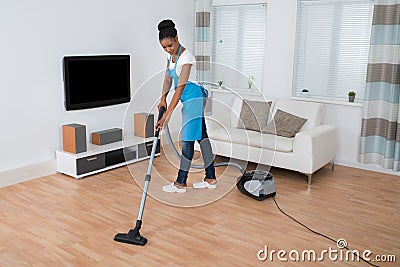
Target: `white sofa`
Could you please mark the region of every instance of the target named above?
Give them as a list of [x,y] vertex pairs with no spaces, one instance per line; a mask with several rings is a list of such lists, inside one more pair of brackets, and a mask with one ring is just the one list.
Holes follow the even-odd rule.
[[310,102],[287,99],[270,99],[266,100],[260,96],[246,96],[245,99],[253,101],[265,101],[272,102],[270,114],[270,118],[273,118],[275,111],[279,109],[297,116],[308,119],[305,123],[294,137],[290,138],[248,130],[237,128],[239,118],[243,101],[241,97],[235,96],[230,105],[225,103],[225,111],[218,111],[214,110],[212,115],[206,117],[206,121],[208,130],[208,134],[213,146],[214,153],[223,156],[291,170],[300,172],[308,176],[308,184],[311,184],[312,174],[319,169],[329,163],[333,166],[336,153],[336,130],[334,126],[328,125],[321,125],[323,114],[323,104],[319,103]]

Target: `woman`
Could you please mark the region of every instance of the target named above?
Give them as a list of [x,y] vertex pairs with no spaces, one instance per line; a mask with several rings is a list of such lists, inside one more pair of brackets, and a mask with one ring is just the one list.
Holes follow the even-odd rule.
[[[182,113],[182,127],[181,131],[182,145],[182,153],[179,170],[176,181],[163,187],[163,191],[168,192],[175,192],[182,193],[186,192],[188,174],[193,156],[194,152],[194,141],[199,142],[205,165],[205,178],[200,182],[192,184],[194,188],[216,188],[216,181],[212,149],[208,137],[203,113],[205,101],[207,97],[207,91],[201,86],[195,83],[196,77],[196,64],[195,57],[184,47],[179,42],[174,22],[171,20],[162,20],[158,26],[160,43],[164,50],[169,54],[163,86],[162,96],[158,108],[165,106],[166,110],[162,118],[157,122],[156,127],[157,130],[163,129],[167,124],[172,113],[180,100],[183,104]],[[167,95],[171,87],[173,81],[175,92],[168,106],[166,101]]]

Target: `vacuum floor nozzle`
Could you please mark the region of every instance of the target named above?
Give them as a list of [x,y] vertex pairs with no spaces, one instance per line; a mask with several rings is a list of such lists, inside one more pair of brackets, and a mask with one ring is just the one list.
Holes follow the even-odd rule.
[[115,235],[114,240],[118,242],[126,243],[130,244],[143,246],[147,243],[147,239],[144,237],[140,235],[139,231],[135,230],[137,229],[132,229],[127,233],[119,233]]
[[128,233],[119,233],[115,235],[114,240],[114,241],[131,244],[136,245],[144,246],[147,242],[147,240],[145,237],[141,236],[139,231],[141,227],[142,222],[141,220],[137,220],[136,223],[136,225],[134,229],[130,229]]

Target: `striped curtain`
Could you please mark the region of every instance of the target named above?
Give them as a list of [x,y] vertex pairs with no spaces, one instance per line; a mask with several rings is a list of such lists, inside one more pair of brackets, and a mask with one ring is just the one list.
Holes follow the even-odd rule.
[[376,0],[374,7],[373,22],[371,34],[370,53],[367,74],[367,82],[365,94],[364,111],[362,122],[361,134],[360,151],[359,159],[361,163],[373,163],[395,171],[400,171],[400,113],[399,109],[400,95],[400,0]]
[[197,81],[210,81],[210,68],[211,46],[211,31],[210,27],[211,7],[211,0],[195,0],[195,49],[194,53],[197,63],[196,67],[197,69]]

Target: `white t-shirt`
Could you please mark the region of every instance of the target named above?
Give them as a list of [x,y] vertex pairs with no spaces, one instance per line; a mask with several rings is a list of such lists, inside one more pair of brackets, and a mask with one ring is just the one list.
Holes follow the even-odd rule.
[[[181,73],[182,69],[182,66],[186,64],[190,64],[192,65],[188,81],[195,82],[196,80],[196,61],[194,56],[186,49],[180,56],[178,59],[178,64],[176,67],[176,73],[178,76],[179,77]],[[169,63],[169,70],[174,69],[175,65],[175,63],[171,60]],[[166,58],[169,60],[170,59],[170,55]]]

